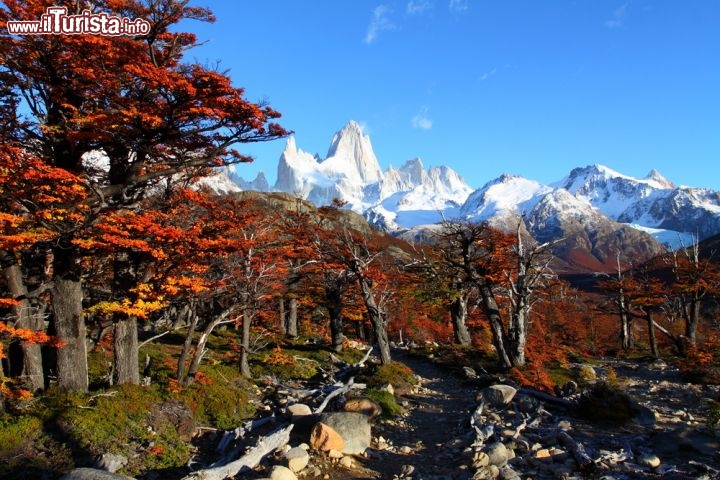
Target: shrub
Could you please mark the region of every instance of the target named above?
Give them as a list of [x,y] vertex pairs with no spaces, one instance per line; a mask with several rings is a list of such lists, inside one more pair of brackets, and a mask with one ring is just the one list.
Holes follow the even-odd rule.
[[591,389],[581,396],[578,406],[579,415],[589,420],[622,424],[631,420],[634,416],[634,404],[630,396],[616,385],[605,382],[599,382],[593,385]]

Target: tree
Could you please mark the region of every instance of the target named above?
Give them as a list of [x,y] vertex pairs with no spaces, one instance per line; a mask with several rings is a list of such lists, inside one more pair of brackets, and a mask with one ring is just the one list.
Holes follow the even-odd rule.
[[711,258],[701,258],[699,244],[696,237],[690,247],[678,250],[668,255],[672,269],[673,279],[670,289],[670,295],[676,299],[679,312],[685,323],[684,336],[693,347],[697,342],[697,333],[701,318],[701,305],[705,299],[720,292],[720,270]]
[[[243,90],[232,86],[229,76],[197,64],[183,62],[185,53],[197,44],[196,36],[176,30],[176,24],[185,19],[213,21],[209,10],[187,6],[187,1],[169,0],[102,0],[91,4],[92,12],[108,12],[119,16],[149,20],[153,26],[146,36],[103,37],[88,35],[49,35],[5,37],[0,48],[0,92],[6,100],[2,104],[12,120],[4,133],[26,152],[31,153],[48,165],[82,177],[93,196],[82,201],[88,208],[84,223],[90,223],[106,209],[131,207],[152,191],[151,187],[162,181],[203,174],[211,167],[252,160],[232,148],[235,143],[265,141],[282,137],[289,133],[272,121],[280,115],[268,106],[245,101]],[[66,348],[58,357],[58,383],[63,389],[82,390],[87,388],[87,368],[83,348],[85,329],[83,324],[81,255],[73,241],[78,231],[70,230],[57,237],[52,250],[53,270],[52,304],[54,324]],[[7,21],[16,19],[35,20],[45,13],[46,1],[8,0],[0,10],[0,28],[5,28]],[[107,168],[93,168],[84,156],[92,150],[101,151],[107,156]],[[68,7],[69,13],[79,13],[80,3],[62,0],[55,5]],[[17,98],[23,98],[30,115],[20,121]],[[128,271],[118,265],[117,272]]]
[[[458,276],[462,281],[472,285],[478,295],[478,303],[488,320],[501,367],[507,369],[525,364],[525,352],[530,315],[535,299],[535,292],[550,274],[548,250],[552,244],[525,246],[519,226],[515,236],[503,233],[486,225],[469,223],[444,221],[437,246],[451,275]],[[503,301],[508,305],[505,309],[501,307]]]

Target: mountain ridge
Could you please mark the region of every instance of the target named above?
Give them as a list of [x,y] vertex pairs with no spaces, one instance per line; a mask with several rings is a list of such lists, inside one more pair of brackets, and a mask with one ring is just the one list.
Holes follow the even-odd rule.
[[600,164],[574,168],[564,179],[546,185],[518,175],[505,174],[476,189],[467,184],[459,173],[446,166],[425,168],[420,157],[404,161],[400,167],[389,167],[383,172],[373,150],[370,138],[357,122],[351,121],[333,135],[327,155],[324,159],[299,149],[295,137],[290,137],[279,159],[277,180],[273,188],[268,185],[264,175],[250,182],[235,179],[242,188],[285,192],[309,200],[318,205],[329,205],[335,198],[347,202],[347,207],[361,214],[376,227],[405,238],[423,238],[434,224],[444,219],[485,222],[507,229],[521,221],[536,239],[571,235],[575,238],[565,247],[566,253],[582,251],[592,256],[592,263],[608,266],[620,245],[637,255],[646,256],[662,251],[659,241],[671,248],[690,242],[693,236],[703,239],[720,232],[720,193],[707,189],[677,186],[653,168],[644,178],[631,177]]

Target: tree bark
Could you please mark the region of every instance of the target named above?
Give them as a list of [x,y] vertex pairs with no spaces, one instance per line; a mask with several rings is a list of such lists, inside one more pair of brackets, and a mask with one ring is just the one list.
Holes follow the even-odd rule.
[[343,351],[343,341],[344,337],[343,332],[342,307],[342,300],[341,298],[342,292],[334,289],[326,289],[326,297],[327,307],[329,315],[330,329],[332,348],[339,353]]
[[250,379],[252,376],[249,364],[249,359],[250,337],[252,317],[251,313],[249,309],[244,309],[242,321],[242,340],[240,360],[240,372],[243,377]]
[[57,248],[54,253],[54,277],[51,291],[56,335],[62,346],[57,349],[57,375],[58,387],[63,390],[72,391],[88,391],[88,374],[86,340],[86,329],[82,304],[83,296],[81,279],[77,262],[74,252],[61,248]]
[[454,335],[456,343],[465,346],[471,345],[471,338],[467,326],[466,321],[468,313],[467,306],[467,296],[461,293],[458,297],[454,299],[450,305],[450,312]]
[[482,284],[480,288],[481,299],[483,310],[487,317],[490,323],[493,340],[493,344],[496,349],[500,368],[507,370],[513,367],[512,362],[508,353],[507,344],[507,340],[503,325],[499,307],[490,287],[486,284]]
[[[28,291],[23,278],[22,270],[13,255],[7,252],[0,252],[0,259],[2,263],[5,280],[9,292],[13,298],[18,299],[19,303],[12,308],[15,319],[15,327],[35,331],[42,331],[45,327],[44,321],[40,312],[32,306],[27,298]],[[44,379],[41,348],[40,344],[23,342],[21,346],[23,357],[23,363],[20,375],[26,384],[27,388],[34,392],[44,389]]]
[[700,311],[701,303],[699,299],[693,298],[687,307],[688,311],[686,322],[685,334],[691,345],[695,345],[697,341],[697,330],[700,319]]
[[529,306],[524,301],[517,309],[512,316],[512,332],[510,336],[510,359],[512,366],[519,367],[524,366],[526,362],[525,355],[525,350],[527,342],[527,330],[530,311]]
[[648,324],[648,329],[649,341],[651,350],[651,354],[653,358],[659,358],[659,353],[657,343],[655,330],[654,313],[651,309],[647,309],[646,316]]
[[368,315],[372,324],[376,339],[378,343],[380,354],[380,360],[383,365],[390,364],[392,360],[390,352],[389,341],[387,331],[387,318],[384,312],[381,312],[377,305],[368,279],[361,275],[358,275],[358,281],[360,285],[361,291]]
[[297,298],[293,297],[288,298],[288,309],[286,322],[287,328],[287,336],[291,338],[298,338],[298,303]]
[[113,326],[114,358],[114,384],[119,385],[126,384],[139,385],[140,381],[139,362],[139,355],[137,327],[137,318],[133,316],[122,320],[116,321]]
[[183,312],[186,312],[186,316],[190,317],[189,328],[184,342],[183,347],[178,363],[176,376],[179,383],[182,385],[186,385],[188,380],[186,376],[187,362],[189,358],[193,342],[195,330],[199,320],[198,316],[192,305],[188,305],[188,309],[183,309]]
[[281,296],[278,300],[279,325],[282,334],[287,336],[287,315],[285,307],[285,298]]

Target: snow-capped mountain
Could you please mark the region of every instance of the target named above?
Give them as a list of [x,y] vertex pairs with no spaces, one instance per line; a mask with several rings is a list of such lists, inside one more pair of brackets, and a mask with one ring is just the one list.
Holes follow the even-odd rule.
[[299,149],[293,136],[289,138],[279,161],[276,184],[271,189],[263,174],[251,182],[233,178],[244,189],[281,191],[302,197],[318,205],[329,205],[335,198],[347,202],[348,208],[362,214],[375,226],[408,238],[423,238],[434,229],[432,225],[444,218],[484,222],[505,229],[514,229],[523,221],[525,230],[539,241],[566,239],[557,250],[566,261],[592,269],[606,268],[614,262],[618,250],[636,259],[648,257],[660,251],[660,242],[673,248],[688,243],[693,235],[703,239],[720,232],[720,193],[711,190],[676,186],[654,169],[642,179],[627,176],[601,165],[576,168],[560,181],[547,185],[515,175],[503,175],[474,191],[456,172],[445,166],[426,168],[419,158],[407,161],[400,168],[390,167],[383,172],[373,151],[370,139],[356,122],[351,122],[333,136],[327,156],[323,159]]
[[[389,167],[384,173],[373,150],[370,138],[363,133],[359,124],[352,121],[333,136],[326,159],[322,159],[298,148],[294,137],[289,138],[279,160],[276,184],[272,190],[281,191],[302,197],[318,205],[330,205],[335,198],[347,202],[349,208],[364,215],[376,226],[391,231],[404,227],[409,228],[419,224],[437,222],[441,217],[440,212],[447,212],[458,209],[473,190],[455,171],[445,166],[425,168],[419,158],[408,161],[399,168]],[[261,190],[258,180],[248,183],[239,178],[237,182],[241,187]]]

